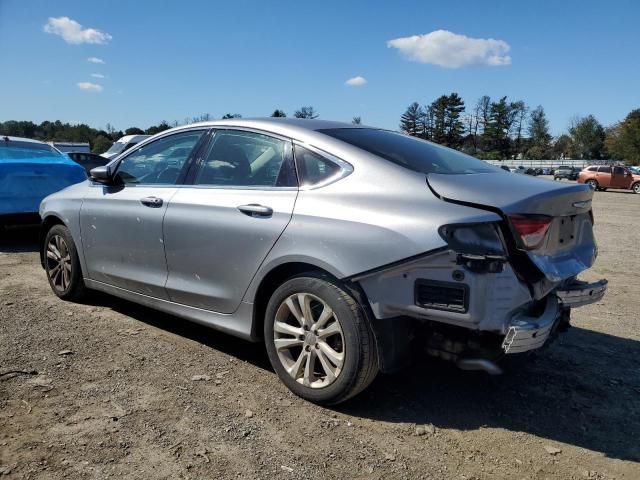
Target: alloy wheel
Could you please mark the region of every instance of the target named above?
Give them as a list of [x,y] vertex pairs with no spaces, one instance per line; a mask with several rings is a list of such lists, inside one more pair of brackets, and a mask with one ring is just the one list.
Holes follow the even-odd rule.
[[598,186],[597,182],[593,181],[595,180],[590,180],[586,182],[592,189],[596,190]]
[[49,240],[46,251],[47,271],[52,284],[57,291],[64,292],[68,288],[71,281],[71,273],[72,267],[71,256],[66,242],[62,236],[58,235],[53,235]]
[[345,344],[343,331],[338,318],[329,305],[317,296],[307,293],[296,293],[285,299],[277,309],[274,322],[274,342],[279,360],[289,375],[300,384],[312,388],[322,388],[331,384],[340,376],[345,360]]
[[640,182],[633,185],[633,189],[634,193],[639,194],[640,194]]

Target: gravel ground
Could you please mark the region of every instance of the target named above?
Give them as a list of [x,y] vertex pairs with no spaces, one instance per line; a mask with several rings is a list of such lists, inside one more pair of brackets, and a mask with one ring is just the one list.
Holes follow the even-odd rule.
[[0,376],[0,477],[11,478],[184,478],[311,479],[328,478],[579,479],[640,478],[640,234],[640,196],[624,192],[596,192],[594,206],[600,255],[594,268],[583,276],[586,280],[608,277],[611,286],[603,302],[573,311],[573,328],[536,358],[509,362],[505,376],[490,377],[482,373],[460,371],[444,363],[427,359],[401,374],[379,377],[368,390],[345,405],[330,409],[318,407],[292,396],[271,370],[263,348],[134,304],[97,294],[86,305],[61,302],[50,291],[35,251],[35,233],[30,230],[9,230],[0,241],[0,372],[23,371]]

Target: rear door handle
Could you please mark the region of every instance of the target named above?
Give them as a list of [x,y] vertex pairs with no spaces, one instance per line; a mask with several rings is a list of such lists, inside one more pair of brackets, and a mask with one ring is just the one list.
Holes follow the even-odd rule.
[[151,197],[145,197],[141,199],[140,200],[141,203],[146,206],[153,208],[158,208],[162,206],[164,201],[160,198],[153,196],[149,196]]
[[241,205],[237,207],[239,211],[249,216],[256,217],[271,217],[273,213],[273,209],[267,206],[256,204],[249,204],[247,205]]

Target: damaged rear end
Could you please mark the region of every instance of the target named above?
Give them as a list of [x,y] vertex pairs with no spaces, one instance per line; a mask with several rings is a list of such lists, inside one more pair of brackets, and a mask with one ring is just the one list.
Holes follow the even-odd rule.
[[[441,226],[438,231],[447,246],[405,262],[354,278],[365,292],[382,334],[379,339],[389,358],[382,359],[383,369],[392,370],[407,361],[405,338],[413,338],[425,346],[428,353],[455,362],[462,368],[486,370],[490,373],[500,373],[495,362],[506,354],[521,353],[540,348],[559,332],[569,327],[571,309],[598,301],[605,295],[607,280],[589,283],[578,281],[578,274],[592,266],[598,253],[593,231],[592,191],[588,186],[558,183],[498,171],[484,173],[447,175],[431,173],[427,175],[428,186],[439,200],[496,213],[501,220],[485,223],[459,223]],[[393,324],[393,328],[384,329],[385,321]]]

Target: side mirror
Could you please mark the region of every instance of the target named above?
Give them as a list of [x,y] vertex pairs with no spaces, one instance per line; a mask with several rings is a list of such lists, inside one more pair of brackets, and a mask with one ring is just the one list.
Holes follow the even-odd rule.
[[94,168],[90,170],[90,177],[93,181],[104,184],[108,184],[112,182],[112,175],[111,168],[106,165],[104,166],[99,166]]

